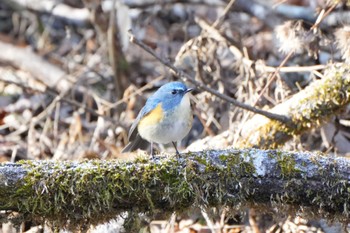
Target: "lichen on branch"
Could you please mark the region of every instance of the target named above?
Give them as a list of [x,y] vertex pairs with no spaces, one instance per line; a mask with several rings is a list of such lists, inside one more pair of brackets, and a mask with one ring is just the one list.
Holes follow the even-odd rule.
[[350,65],[342,63],[340,64],[331,64],[326,70],[322,79],[315,81],[309,86],[293,96],[288,100],[273,108],[271,112],[285,115],[291,120],[288,125],[259,115],[256,115],[246,123],[245,130],[237,146],[262,148],[268,149],[277,148],[293,137],[319,126],[325,122],[332,116],[338,113],[350,103]]
[[236,210],[248,207],[260,208],[266,211],[267,206],[276,209],[282,206],[284,212],[288,206],[289,213],[297,211],[302,212],[307,210],[315,216],[320,214],[336,220],[346,220],[349,214],[347,206],[350,200],[350,162],[341,158],[329,158],[318,154],[248,149],[243,150],[229,149],[231,150],[207,151],[183,154],[181,158],[171,157],[162,157],[152,160],[141,158],[129,162],[109,161],[60,162],[56,161],[24,161],[17,164],[3,164],[0,168],[0,174],[3,179],[0,183],[0,209],[16,211],[31,219],[47,219],[55,226],[72,228],[105,222],[127,212],[131,217],[140,214],[151,218],[158,213],[167,214],[185,211],[195,207],[229,207]]

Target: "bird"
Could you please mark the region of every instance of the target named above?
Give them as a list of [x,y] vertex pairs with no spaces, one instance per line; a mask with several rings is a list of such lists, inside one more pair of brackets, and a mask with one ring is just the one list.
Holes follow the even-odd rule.
[[176,151],[176,155],[180,155],[176,145],[176,141],[181,141],[189,132],[192,126],[193,118],[189,95],[188,95],[193,89],[187,87],[184,83],[176,81],[177,82],[170,82],[163,85],[151,96],[147,100],[144,106],[140,111],[130,128],[128,136],[129,142],[122,151],[122,153],[134,151],[138,149],[145,149],[150,142],[151,146],[151,155],[153,158],[153,143],[164,144],[172,143]]

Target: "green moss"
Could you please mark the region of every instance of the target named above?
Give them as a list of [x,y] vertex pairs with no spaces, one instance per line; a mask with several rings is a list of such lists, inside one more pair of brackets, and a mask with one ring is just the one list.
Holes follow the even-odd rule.
[[[140,216],[145,216],[150,219],[160,213],[167,216],[174,212],[181,212],[197,206],[242,208],[242,205],[258,203],[270,203],[271,199],[283,205],[290,203],[294,206],[308,206],[305,196],[312,200],[311,206],[318,207],[316,214],[320,210],[332,210],[349,212],[344,204],[350,201],[349,186],[348,181],[340,176],[338,170],[332,166],[326,167],[321,163],[316,163],[312,166],[316,173],[324,175],[326,190],[316,191],[307,187],[313,187],[298,168],[295,154],[278,151],[272,151],[262,152],[257,150],[247,149],[239,150],[224,151],[220,154],[204,152],[187,154],[180,158],[175,157],[135,162],[99,161],[68,162],[32,161],[20,162],[29,171],[24,180],[24,186],[13,195],[9,197],[9,202],[18,203],[19,212],[29,216],[49,220],[53,226],[61,227],[82,227],[107,221],[118,216],[122,211],[126,216],[125,225],[131,232],[142,227],[145,223]],[[264,190],[265,186],[270,184],[262,177],[256,175],[255,164],[257,158],[251,155],[259,153],[270,156],[266,159],[272,159],[272,166],[279,165],[272,176],[278,179],[275,174],[281,174],[282,178],[289,178],[282,181],[284,186],[277,190],[271,190],[271,194]],[[298,194],[293,195],[298,188]],[[305,195],[298,195],[304,191]]]
[[[241,147],[251,147],[265,149],[272,149],[277,148],[284,142],[290,138],[297,133],[297,129],[301,127],[292,123],[288,125],[282,123],[274,120],[272,120],[262,126],[255,131],[245,140],[240,143]],[[257,133],[259,135],[256,140],[252,140]]]
[[344,65],[340,66],[334,65],[328,69],[323,79],[315,84],[306,91],[304,93],[304,97],[290,109],[285,113],[291,118],[291,122],[287,124],[272,120],[252,132],[239,143],[239,147],[253,147],[263,149],[275,149],[282,145],[288,140],[297,135],[299,135],[315,127],[317,127],[343,109],[350,101],[350,65]]
[[201,165],[207,166],[208,164],[206,158],[199,156],[195,156],[194,159],[196,161],[200,164],[203,164]]
[[[64,227],[81,226],[87,223],[96,224],[116,217],[124,209],[138,208],[138,212],[143,213],[155,214],[155,210],[165,209],[171,213],[171,209],[178,210],[189,207],[194,201],[193,193],[183,174],[179,173],[177,168],[179,164],[174,158],[158,162],[139,163],[137,167],[131,162],[101,161],[86,161],[78,163],[64,162],[42,162],[38,163],[29,161],[20,162],[30,171],[24,179],[24,184],[12,198],[17,201],[19,211],[52,221],[56,225]],[[135,200],[131,204],[129,200]]]
[[[237,171],[233,174],[242,175],[242,174],[250,176],[254,174],[255,172],[255,167],[251,160],[247,150],[245,153],[248,153],[245,155],[239,154],[219,155],[218,158],[226,165],[226,169],[228,170],[232,170]],[[245,159],[245,157],[249,157],[248,159]],[[248,160],[249,158],[249,161],[245,161]]]
[[281,170],[281,175],[286,178],[298,175],[300,175],[300,169],[296,168],[296,162],[293,154],[279,151],[277,151],[275,155],[275,157],[279,166],[279,167]]
[[[242,177],[243,178],[253,178],[256,169],[249,158],[248,149],[246,152],[246,156],[242,156],[242,151],[237,150],[237,153],[233,152],[229,154],[220,154],[214,157],[216,158],[206,156],[206,152],[191,156],[187,165],[189,170],[186,177],[193,186],[192,187],[198,199],[193,203],[200,203],[205,206],[230,206],[239,205],[240,202],[248,198],[250,191],[246,192],[241,189],[239,185],[233,186],[233,184],[239,184]],[[227,190],[231,190],[237,198],[227,198]]]
[[320,125],[324,121],[330,116],[335,114],[335,112],[339,111],[341,107],[345,105],[349,102],[350,80],[346,75],[349,76],[349,67],[344,66],[339,70],[330,69],[326,75],[329,76],[319,85],[313,87],[312,94],[301,100],[298,106],[298,109],[292,110],[296,113],[293,116],[293,121],[300,122],[300,129],[306,129]]

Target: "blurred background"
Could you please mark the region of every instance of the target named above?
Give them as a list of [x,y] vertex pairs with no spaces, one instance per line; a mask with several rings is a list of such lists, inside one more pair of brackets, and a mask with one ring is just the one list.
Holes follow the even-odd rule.
[[[350,61],[350,32],[349,1],[295,0],[238,0],[234,1],[214,0],[43,0],[1,0],[0,5],[0,162],[8,161],[50,159],[61,160],[102,159],[132,159],[136,154],[120,154],[121,149],[126,145],[129,128],[148,96],[165,83],[178,79],[169,69],[138,46],[129,41],[129,31],[161,57],[206,85],[241,102],[263,109],[268,109],[281,103],[314,81],[321,78],[326,65],[330,63]],[[234,146],[244,129],[243,125],[253,114],[228,104],[209,93],[196,90],[191,98],[195,117],[194,125],[190,133],[181,143],[181,150],[199,150]],[[327,124],[290,141],[282,148],[288,150],[316,150],[340,156],[348,156],[350,152],[350,107],[342,112],[333,116]],[[271,221],[260,229],[268,230],[278,226],[280,230],[271,232],[297,232],[298,227],[309,225],[310,232],[324,232],[326,227],[319,222],[313,225],[306,221],[286,218],[281,224]],[[194,214],[178,219],[178,232],[207,232],[206,223],[199,221],[201,215]],[[248,218],[240,216],[238,220],[221,223],[231,226],[227,232],[258,232]],[[27,224],[22,231],[34,229],[35,224]],[[173,147],[159,148],[171,152]],[[157,223],[155,229],[160,229],[163,223]]]

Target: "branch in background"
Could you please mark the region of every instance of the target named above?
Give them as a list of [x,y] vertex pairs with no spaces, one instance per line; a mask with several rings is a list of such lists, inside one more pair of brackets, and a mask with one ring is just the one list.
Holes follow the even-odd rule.
[[[302,20],[313,24],[317,21],[317,17],[315,17],[315,11],[309,7],[305,6],[300,6],[288,4],[279,4],[275,7],[270,7],[266,4],[260,3],[262,1],[250,0],[236,0],[233,10],[236,11],[243,11],[259,19],[267,25],[272,28],[283,23],[285,20],[285,18],[295,20]],[[350,23],[350,12],[345,10],[335,11],[331,12],[326,18],[321,20],[321,28],[333,27],[345,25]],[[340,2],[334,1],[335,3],[334,7],[336,5]]]
[[301,134],[321,125],[346,107],[350,102],[350,66],[346,64],[341,63],[331,65],[326,69],[323,78],[314,82],[308,87],[296,94],[286,101],[272,108],[270,112],[282,113],[289,117],[292,121],[292,125],[285,125],[258,115],[256,115],[250,120],[246,124],[245,130],[239,140],[238,144],[247,147],[270,148],[276,148],[282,145],[293,137]]
[[116,0],[113,0],[112,8],[109,17],[109,24],[107,32],[108,50],[109,60],[113,69],[114,75],[114,83],[116,94],[117,100],[123,99],[123,95],[128,83],[129,83],[128,76],[128,63],[126,59],[122,48],[121,41],[121,37],[119,27],[117,22],[118,18],[117,15],[119,12],[117,7]]
[[[78,227],[107,221],[127,212],[129,216],[141,215],[152,218],[158,213],[169,215],[175,211],[185,211],[195,207],[229,207],[240,210],[250,207],[260,210],[275,212],[279,210],[292,214],[305,215],[306,218],[319,216],[333,220],[346,221],[350,215],[348,204],[350,200],[350,161],[342,158],[325,157],[319,154],[275,151],[267,151],[251,149],[239,150],[229,150],[207,151],[185,154],[179,159],[162,157],[152,160],[140,158],[132,162],[102,161],[65,162],[59,161],[25,161],[15,164],[1,164],[0,169],[0,210],[16,211],[30,219],[46,219],[59,227]],[[129,218],[124,222],[131,222]]]
[[[275,8],[271,8],[258,2],[251,0],[237,0],[234,4],[233,11],[243,11],[251,15],[256,17],[272,27],[282,23],[284,19],[282,17],[290,19],[300,19],[312,23],[315,21],[314,11],[308,7],[299,6],[287,4],[278,4]],[[10,0],[5,0],[5,2],[13,8],[18,10],[27,9],[52,15],[65,21],[69,24],[80,26],[85,26],[90,24],[91,22],[89,15],[89,10],[85,8],[74,8],[62,3],[58,3],[52,0],[38,1]],[[339,25],[349,24],[350,20],[350,13],[347,11],[332,12],[322,23],[320,27],[341,26]],[[162,3],[166,5],[182,3],[189,5],[206,5],[216,7],[223,7],[226,5],[222,2],[204,1],[175,0]],[[131,8],[146,9],[144,8],[153,7],[159,3],[156,1],[151,1],[136,3],[133,1],[125,1],[122,3]],[[109,6],[106,5],[106,10],[110,12]]]
[[122,98],[125,90],[129,81],[128,78],[128,63],[125,57],[122,47],[121,39],[121,35],[118,23],[118,14],[117,7],[118,9],[117,1],[115,0],[112,1],[110,12],[104,11],[101,1],[92,1],[84,0],[83,2],[90,12],[92,20],[92,23],[95,28],[97,32],[98,37],[100,45],[106,44],[106,52],[108,56],[110,65],[111,65],[113,72],[114,87],[115,89],[117,100],[123,99]]
[[278,4],[277,6],[270,9],[274,11],[278,14],[289,19],[302,20],[309,22],[314,22],[316,19],[314,10],[307,6],[303,6],[287,4],[281,3],[283,4]]
[[242,11],[247,13],[257,18],[263,22],[270,27],[273,28],[277,25],[281,24],[284,20],[282,17],[277,14],[272,9],[265,5],[259,3],[259,2],[252,0],[236,0],[233,9],[236,11]]
[[233,105],[252,112],[263,115],[267,117],[278,121],[287,124],[290,120],[286,117],[282,115],[265,111],[240,102],[209,87],[197,81],[189,75],[180,70],[176,67],[170,62],[163,59],[159,56],[149,47],[139,40],[130,32],[130,41],[143,49],[173,71],[180,78],[191,83],[200,89],[207,91],[212,94],[223,100],[227,101],[229,103],[233,104]]
[[287,125],[260,115],[255,115],[242,126],[243,130],[237,140],[233,136],[233,132],[226,131],[214,137],[208,137],[192,143],[187,149],[190,150],[197,150],[197,148],[217,148],[217,145],[224,146],[232,146],[245,148],[250,147],[265,149],[271,149],[280,147],[286,142],[294,137],[320,126],[329,120],[333,116],[345,109],[350,104],[350,65],[343,63],[331,64],[325,71],[323,78],[314,82],[303,90],[294,95],[289,99],[271,109],[270,112],[280,113],[284,114],[291,119],[291,123]]
[[[325,68],[325,65],[301,66],[291,66],[285,67],[281,66],[275,67],[265,65],[264,62],[251,60],[243,55],[241,51],[238,48],[231,44],[227,38],[221,34],[219,30],[213,26],[208,24],[205,20],[201,19],[202,18],[195,17],[195,21],[201,28],[207,32],[205,35],[217,41],[225,43],[228,47],[230,51],[236,58],[238,60],[245,66],[249,67],[253,67],[258,72],[264,73],[266,72],[271,73],[280,72],[284,73],[297,72],[311,72],[317,70],[321,70]],[[184,50],[189,47],[185,45],[180,49]]]
[[[59,93],[55,90],[51,88],[45,88],[45,90],[40,89],[36,87],[35,89],[34,87],[18,82],[5,79],[7,78],[0,77],[0,81],[10,84],[13,84],[24,89],[42,93],[46,93],[54,98],[56,98],[57,97],[59,101],[65,102],[70,104],[78,108],[81,108],[93,115],[97,117],[101,117],[111,122],[116,125],[122,124],[113,118],[97,112],[97,110],[87,106],[73,99],[66,98],[67,93],[61,92],[63,93]],[[88,95],[89,95],[89,91],[82,89],[84,90],[80,90],[81,92],[85,91],[84,93]],[[0,71],[2,71],[1,68]]]
[[334,27],[348,25],[350,24],[350,11],[333,11],[335,12],[331,12],[325,19],[323,19],[320,25],[321,28]]
[[[186,0],[172,0],[168,1],[163,1],[161,6],[165,7],[168,5],[172,5],[181,3],[183,4],[204,6],[202,5],[213,7],[225,7],[226,3],[222,0],[190,0],[192,1]],[[129,0],[125,0],[124,3],[126,5],[130,8],[135,8],[144,9],[155,6],[160,3],[156,0],[138,1]]]
[[72,79],[67,73],[58,67],[50,63],[44,59],[40,56],[36,54],[29,48],[25,48],[17,47],[13,45],[6,43],[0,41],[0,62],[4,63],[8,63],[13,66],[28,72],[34,77],[47,86],[60,92],[64,92],[71,88],[72,84],[69,80]]
[[90,24],[89,10],[85,8],[74,8],[62,3],[56,1],[50,0],[40,1],[42,0],[33,0],[29,1],[25,0],[4,0],[8,5],[17,10],[29,9],[33,11],[49,14],[55,17],[59,18],[63,20],[69,24],[80,26],[85,26]]

